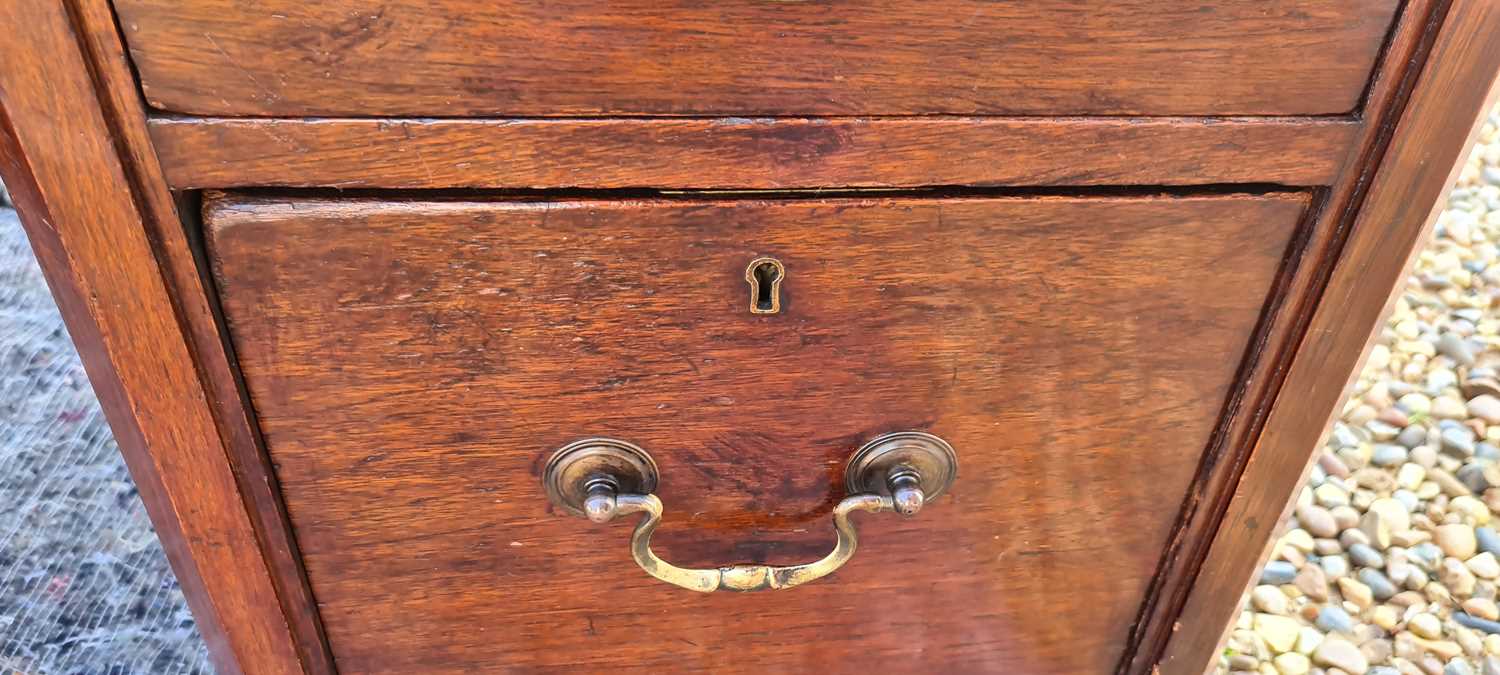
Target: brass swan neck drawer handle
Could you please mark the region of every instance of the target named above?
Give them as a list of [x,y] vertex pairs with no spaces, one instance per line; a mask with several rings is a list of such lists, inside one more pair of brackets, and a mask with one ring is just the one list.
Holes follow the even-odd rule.
[[957,463],[953,448],[939,437],[920,432],[897,432],[871,440],[852,455],[846,468],[845,486],[849,493],[832,511],[836,541],[833,550],[817,561],[789,566],[740,564],[708,569],[682,568],[661,559],[651,550],[650,539],[662,520],[663,504],[654,494],[658,475],[655,461],[640,447],[616,439],[592,438],[573,442],[553,453],[542,476],[551,501],[568,513],[602,523],[623,515],[644,514],[632,533],[631,550],[635,562],[649,575],[667,583],[698,592],[780,590],[811,582],[836,571],[852,557],[858,546],[858,533],[848,517],[855,512],[893,511],[912,517],[929,501],[945,492],[956,477]]

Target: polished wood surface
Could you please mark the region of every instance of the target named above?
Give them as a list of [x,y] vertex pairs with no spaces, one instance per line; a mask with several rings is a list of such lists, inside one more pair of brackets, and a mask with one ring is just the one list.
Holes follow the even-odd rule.
[[120,21],[149,102],[162,110],[203,115],[262,116],[849,115],[955,114],[1126,115],[1340,115],[1355,110],[1400,1],[1396,0],[1223,0],[1210,4],[1149,1],[1034,0],[1022,3],[944,0],[917,3],[648,0],[475,1],[471,0],[323,0],[115,0]]
[[1459,1],[1423,36],[1434,43],[1408,97],[1404,92],[1396,113],[1390,116],[1391,136],[1380,141],[1384,153],[1378,169],[1358,191],[1360,202],[1335,218],[1349,223],[1349,235],[1318,303],[1306,303],[1307,327],[1246,466],[1179,621],[1190,628],[1173,635],[1159,666],[1164,675],[1195,674],[1211,659],[1242,594],[1270,553],[1268,547],[1275,525],[1285,515],[1342,400],[1389,307],[1393,289],[1405,275],[1440,208],[1440,198],[1450,188],[1482,117],[1496,97],[1496,76],[1500,71],[1500,0]]
[[[1237,403],[1226,417],[1202,471],[1204,484],[1197,498],[1185,504],[1183,516],[1133,636],[1134,651],[1120,672],[1145,672],[1160,661],[1169,643],[1214,642],[1223,634],[1228,615],[1199,618],[1194,611],[1186,622],[1181,618],[1217,531],[1266,422],[1267,412],[1284,383],[1290,363],[1305,333],[1310,312],[1316,306],[1349,232],[1349,216],[1356,211],[1369,177],[1363,167],[1373,167],[1384,150],[1389,131],[1416,78],[1408,64],[1423,62],[1447,6],[1443,0],[1414,0],[1406,4],[1372,82],[1357,140],[1336,180],[1327,190],[1319,190],[1299,253],[1289,260],[1283,287],[1269,306],[1253,339],[1252,353],[1238,383]],[[1163,665],[1176,672],[1202,671],[1201,664],[1212,662],[1212,649],[1193,655],[1196,661],[1175,656]],[[1239,595],[1222,600],[1230,607],[1239,601]],[[1312,453],[1313,446],[1284,451]],[[1223,583],[1224,578],[1203,579],[1204,583]],[[1249,571],[1243,581],[1248,583],[1255,574]],[[1292,464],[1303,461],[1306,455],[1298,455]],[[1265,523],[1275,518],[1274,513],[1265,515]]]
[[[348,672],[541,671],[558,669],[1089,672],[1197,672],[1207,661],[1276,518],[1360,350],[1382,295],[1417,238],[1498,58],[1496,0],[1231,0],[1208,7],[1143,2],[914,3],[391,0],[383,3],[117,0],[49,0],[0,10],[5,25],[28,27],[0,49],[0,165],[221,673],[315,673]],[[629,563],[627,523],[597,526],[549,512],[536,479],[548,451],[581,433],[613,433],[648,446],[663,464],[667,519],[655,542],[670,561],[797,563],[824,552],[842,458],[869,435],[899,428],[931,429],[960,446],[959,486],[913,521],[865,518],[861,552],[833,577],[786,594],[699,597],[659,585]],[[759,251],[789,261],[785,314],[750,317],[741,265]],[[220,323],[196,215],[199,188],[269,187],[430,190],[214,194],[207,207],[232,334]],[[610,189],[502,199],[457,188]],[[671,195],[693,189],[808,190],[788,195]],[[876,200],[858,188],[923,188]]]
[[1198,185],[1228,183],[1326,184],[1334,179],[1361,125],[1354,119],[1266,118],[787,118],[524,120],[404,119],[249,119],[153,117],[150,131],[170,182],[176,189],[257,186],[367,188],[588,188],[765,189],[955,185],[1083,186],[1096,185]]
[[[205,206],[211,259],[233,337],[338,664],[343,672],[462,672],[570,667],[717,671],[947,669],[1053,673],[1108,672],[1115,668],[1241,363],[1309,199],[1304,192],[1251,195],[1017,198],[579,201],[395,201],[216,195]],[[660,463],[667,519],[654,542],[665,558],[684,565],[800,562],[825,552],[844,459],[865,439],[900,428],[932,431],[955,444],[962,465],[954,489],[912,521],[867,518],[860,553],[832,578],[784,594],[699,596],[650,580],[629,562],[626,525],[600,526],[552,512],[538,480],[549,451],[579,437],[606,434],[644,445]],[[749,314],[744,266],[758,255],[774,255],[787,266],[781,315]]]
[[[108,50],[113,33],[102,31],[97,4],[41,1],[0,4],[0,22],[19,29],[0,44],[0,175],[7,186],[143,502],[220,674],[328,673],[307,659],[317,648],[287,615],[263,552],[266,522],[242,497],[227,430],[216,417],[223,384],[205,381],[215,368],[194,331],[213,323],[197,276],[163,268],[159,260],[192,260],[159,176],[153,182],[148,152],[133,144],[126,109],[129,90],[111,88],[119,74]],[[143,121],[137,111],[135,139],[144,139]]]
[[282,618],[267,617],[266,621],[285,621],[295,638],[304,671],[312,675],[327,675],[333,672],[331,659],[277,485],[239,378],[232,351],[224,337],[207,273],[196,256],[200,247],[195,198],[186,200],[187,223],[181,218],[148,134],[145,109],[107,0],[73,0],[72,9],[96,74],[100,96],[107,97],[105,108],[131,187],[137,199],[148,238],[154,243],[157,261],[173,299],[192,352],[240,492],[244,495],[264,559],[281,604]]

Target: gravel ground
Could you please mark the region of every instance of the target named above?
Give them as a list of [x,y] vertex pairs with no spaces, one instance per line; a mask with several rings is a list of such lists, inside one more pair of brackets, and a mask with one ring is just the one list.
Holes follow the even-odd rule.
[[30,675],[165,675],[210,673],[206,652],[182,597],[13,211],[0,205],[0,506],[0,673]]
[[1500,613],[1496,592],[1500,579],[1500,503],[1500,111],[1491,114],[1437,225],[1436,237],[1422,253],[1319,458],[1257,586],[1251,589],[1220,662],[1220,672],[1298,675],[1305,673],[1393,675],[1500,675]]

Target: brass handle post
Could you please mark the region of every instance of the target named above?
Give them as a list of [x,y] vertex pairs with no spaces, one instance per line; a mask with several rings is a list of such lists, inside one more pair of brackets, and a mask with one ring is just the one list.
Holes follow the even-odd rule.
[[832,517],[836,540],[832,551],[814,562],[787,566],[739,564],[713,568],[681,568],[662,559],[650,548],[651,537],[662,521],[663,502],[653,494],[657,479],[655,464],[643,449],[620,440],[595,438],[575,442],[555,452],[543,476],[551,500],[568,512],[602,523],[627,514],[643,514],[631,536],[631,553],[635,563],[651,577],[697,592],[782,590],[824,578],[844,565],[858,548],[858,534],[849,517],[855,512],[893,511],[912,517],[931,499],[944,492],[956,476],[956,458],[950,445],[935,436],[919,432],[903,432],[876,438],[853,455],[846,471],[846,486],[852,493],[835,506]]

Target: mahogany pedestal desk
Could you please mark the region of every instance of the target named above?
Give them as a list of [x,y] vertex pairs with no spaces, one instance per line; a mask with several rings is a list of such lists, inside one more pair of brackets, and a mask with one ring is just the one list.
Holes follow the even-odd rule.
[[979,1],[565,0],[13,0],[0,5],[0,167],[201,629],[223,673],[800,672],[1194,673],[1202,672],[1450,179],[1500,68],[1500,0]]

